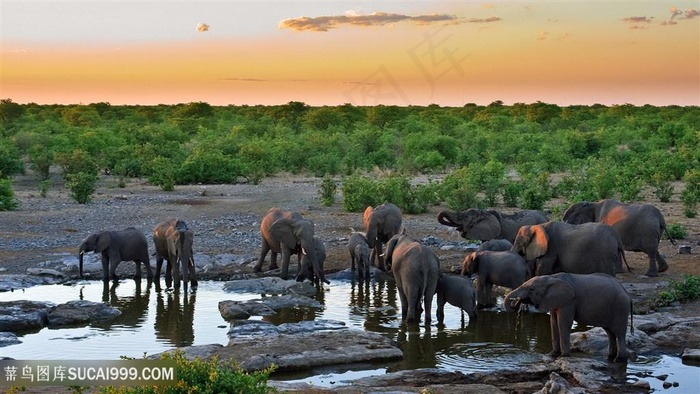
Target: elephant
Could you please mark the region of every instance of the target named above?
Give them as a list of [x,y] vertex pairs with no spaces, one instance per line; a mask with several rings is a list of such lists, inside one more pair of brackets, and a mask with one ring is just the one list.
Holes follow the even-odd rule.
[[626,251],[643,252],[648,256],[649,266],[645,276],[654,277],[668,269],[668,264],[659,252],[658,248],[662,232],[665,232],[673,244],[675,243],[668,234],[664,217],[657,208],[649,204],[626,204],[610,199],[606,199],[596,202],[581,202],[570,206],[566,211],[563,217],[563,221],[574,224],[589,222],[598,222],[606,224],[617,230]]
[[[286,280],[288,275],[291,254],[297,254],[300,267],[302,262],[302,256],[306,254],[313,269],[315,278],[328,284],[321,265],[316,254],[314,243],[314,225],[312,221],[304,218],[297,212],[279,209],[275,207],[270,209],[264,216],[260,225],[262,247],[260,257],[254,268],[254,272],[260,272],[266,255],[271,252],[270,270],[277,268],[277,254],[282,253],[282,263],[281,278]],[[296,280],[303,281],[305,277],[303,270],[299,269]]]
[[387,243],[386,260],[388,272],[392,273],[397,285],[402,311],[402,322],[409,324],[418,324],[423,309],[420,304],[422,299],[425,312],[425,325],[429,326],[431,319],[431,311],[432,299],[436,291],[440,271],[439,260],[433,251],[402,232],[393,236]]
[[[314,273],[313,264],[310,260],[309,256],[303,253],[300,263],[300,271],[298,275],[297,280],[303,281],[303,280],[307,279],[311,280],[315,284],[317,288],[320,286],[319,279]],[[317,259],[322,271],[323,271],[323,265],[325,261],[326,257],[326,251],[324,243],[317,237],[313,238],[315,252]]]
[[370,255],[368,242],[364,234],[357,232],[353,232],[348,241],[348,248],[351,259],[351,265],[352,271],[355,271],[357,261],[357,272],[359,278],[370,278]]
[[512,246],[512,242],[506,239],[491,239],[480,244],[477,249],[478,252],[487,251],[507,251],[511,250]]
[[532,276],[530,268],[522,257],[516,253],[511,251],[485,251],[483,252],[474,252],[467,255],[464,260],[461,274],[465,276],[477,275],[477,298],[479,307],[490,307],[495,305],[492,299],[492,289],[493,285],[503,286],[513,290],[526,281]]
[[190,282],[193,289],[197,287],[197,280],[193,254],[193,233],[184,221],[173,218],[168,218],[160,223],[154,228],[153,235],[153,241],[155,246],[156,256],[156,268],[155,273],[156,285],[156,289],[160,289],[160,275],[164,259],[167,260],[165,276],[166,287],[170,289],[173,285],[177,291],[180,287],[181,272],[184,292],[188,292],[188,282]]
[[525,210],[510,214],[504,214],[495,210],[483,210],[471,208],[465,211],[456,211],[444,210],[438,213],[437,221],[442,224],[447,226],[454,227],[459,231],[461,236],[466,239],[485,241],[493,239],[506,239],[512,243],[515,239],[519,228],[524,225],[530,225],[543,223],[548,221],[546,215],[542,211],[536,210]]
[[103,277],[104,282],[111,280],[118,282],[118,277],[115,272],[118,265],[121,261],[134,261],[136,264],[136,271],[134,277],[137,280],[141,278],[141,262],[146,268],[148,281],[153,280],[153,273],[150,263],[147,241],[143,233],[132,226],[125,229],[114,231],[103,231],[92,234],[85,238],[79,248],[79,272],[81,279],[83,276],[83,257],[84,253],[93,251],[101,254]]
[[630,318],[630,328],[633,333],[632,299],[623,286],[616,278],[604,273],[584,274],[557,273],[557,274],[533,277],[505,296],[504,305],[505,309],[510,312],[517,311],[521,305],[533,305],[537,310],[549,312],[553,347],[550,357],[570,356],[570,337],[571,327],[574,321],[583,325],[598,326],[604,328],[609,340],[608,360],[617,362],[626,360],[635,354],[626,347],[627,318]]
[[463,318],[465,311],[471,321],[476,318],[476,291],[471,279],[457,275],[445,274],[441,273],[439,276],[436,290],[437,302],[437,319],[439,324],[442,324],[444,320],[444,307],[446,302],[461,309]]
[[519,231],[511,250],[522,256],[528,261],[537,259],[537,264],[534,275],[546,275],[558,272],[563,272],[584,274],[600,272],[614,276],[616,271],[622,271],[622,259],[626,262],[622,242],[617,232],[607,225],[600,223],[586,223],[578,225],[555,221],[551,221],[543,224],[522,226]]
[[387,271],[382,253],[382,246],[386,243],[395,235],[401,231],[402,223],[402,215],[401,210],[395,205],[387,202],[374,208],[368,206],[365,210],[363,216],[363,221],[365,228],[367,242],[369,247],[372,251],[370,256],[373,266],[376,258],[377,263],[377,267],[383,271]]

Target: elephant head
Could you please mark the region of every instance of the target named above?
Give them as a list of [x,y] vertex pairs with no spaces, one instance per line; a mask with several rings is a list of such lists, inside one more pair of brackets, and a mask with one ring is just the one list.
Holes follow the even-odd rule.
[[464,239],[472,239],[484,241],[496,238],[499,238],[502,230],[500,220],[490,211],[486,211],[475,209],[470,209],[461,212],[455,211],[443,211],[439,212],[437,219],[441,224],[456,228]]
[[[303,219],[298,219],[282,218],[274,222],[270,228],[270,233],[290,250],[300,250],[303,255],[302,259],[306,258],[311,263],[315,277],[327,284],[331,283],[325,277],[322,264],[316,252],[314,241],[314,225],[311,220]],[[297,281],[303,281],[305,274],[301,266],[296,277]]]
[[504,307],[506,311],[513,312],[518,310],[521,305],[532,305],[537,309],[541,311],[549,311],[571,305],[575,300],[575,291],[572,285],[565,281],[549,275],[533,277],[514,290],[507,294],[504,300]]
[[475,252],[467,254],[463,262],[461,274],[464,276],[470,276],[478,271],[479,253]]
[[562,221],[572,224],[579,224],[596,221],[596,204],[589,202],[580,202],[570,206],[565,212]]
[[402,220],[402,215],[400,210],[395,204],[386,203],[376,207],[368,206],[365,210],[363,216],[363,222],[365,227],[367,243],[370,249],[375,248],[376,241],[387,242],[390,238],[401,230]]
[[81,243],[78,256],[79,258],[79,274],[81,278],[83,277],[84,253],[89,252],[101,253],[108,248],[111,242],[111,234],[107,231],[103,231],[105,232],[94,233],[90,235]]
[[522,226],[519,230],[512,248],[511,250],[524,257],[528,261],[536,259],[546,254],[549,244],[549,236],[543,225],[532,225],[528,226]]
[[399,244],[405,242],[411,242],[413,241],[410,237],[406,235],[406,231],[404,227],[401,232],[401,233],[394,235],[387,243],[385,254],[385,264],[387,272],[391,272],[392,260],[394,251]]

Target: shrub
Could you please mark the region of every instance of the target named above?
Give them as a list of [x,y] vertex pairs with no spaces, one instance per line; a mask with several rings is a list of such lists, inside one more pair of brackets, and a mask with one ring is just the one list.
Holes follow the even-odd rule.
[[42,198],[46,198],[48,194],[48,190],[49,190],[51,186],[51,181],[48,179],[44,179],[46,180],[42,180],[39,184],[39,193]]
[[669,238],[676,240],[678,239],[682,239],[686,238],[687,234],[686,228],[682,225],[678,223],[672,223],[667,227],[666,231],[667,233],[666,237]]
[[98,178],[95,173],[79,172],[67,175],[66,187],[70,190],[70,194],[73,199],[80,204],[84,204],[89,203],[92,199],[92,197],[96,190],[96,185]]
[[675,302],[680,302],[680,303],[692,301],[700,297],[700,276],[687,274],[682,274],[682,281],[671,280],[669,283],[669,290],[662,291],[657,294],[655,300],[655,304],[660,307],[669,305]]
[[98,165],[94,158],[84,150],[76,149],[68,153],[59,153],[56,157],[57,162],[61,165],[64,179],[68,180],[68,175],[77,173],[96,174],[98,169]]
[[100,393],[111,394],[141,394],[170,393],[174,394],[185,393],[238,393],[265,394],[275,392],[267,383],[270,373],[274,370],[274,366],[265,370],[248,373],[244,371],[234,361],[227,361],[219,362],[218,357],[213,357],[208,360],[197,358],[189,361],[180,350],[176,350],[172,355],[167,353],[161,356],[162,360],[174,359],[176,363],[178,383],[174,386],[142,386],[130,387],[126,386],[116,387],[104,387],[100,389]]
[[54,161],[54,154],[52,150],[43,146],[38,146],[31,149],[29,153],[30,167],[36,174],[37,178],[41,181],[49,179],[50,175],[50,168]]
[[335,201],[335,194],[337,189],[337,185],[333,179],[328,176],[324,176],[321,181],[319,188],[319,192],[321,204],[328,207],[333,205]]
[[669,179],[661,173],[658,172],[651,175],[650,185],[654,188],[654,193],[657,198],[662,202],[669,202],[673,194],[674,189]]
[[0,177],[4,177],[8,178],[23,172],[24,168],[19,152],[13,145],[0,141]]
[[440,194],[443,200],[447,203],[449,208],[453,210],[460,211],[472,208],[483,208],[483,203],[477,198],[478,192],[478,175],[473,172],[471,167],[463,167],[454,171],[446,176],[443,181],[440,188]]
[[7,179],[0,179],[0,211],[7,211],[16,209],[19,205],[19,203],[15,197],[14,191],[12,188],[12,184],[11,180]]
[[688,170],[684,176],[685,187],[681,194],[680,198],[683,206],[684,215],[689,218],[693,218],[697,216],[697,204],[700,203],[700,170]]
[[169,160],[163,157],[157,157],[150,163],[151,173],[148,178],[148,181],[154,185],[159,186],[164,191],[173,191],[176,178],[176,169]]
[[343,210],[350,212],[363,212],[367,206],[375,206],[379,204],[379,193],[378,186],[370,179],[357,175],[352,175],[345,179],[342,184],[343,206]]
[[504,204],[508,207],[517,207],[520,201],[520,197],[524,190],[524,186],[522,183],[515,181],[509,181],[505,183],[503,190],[503,198]]

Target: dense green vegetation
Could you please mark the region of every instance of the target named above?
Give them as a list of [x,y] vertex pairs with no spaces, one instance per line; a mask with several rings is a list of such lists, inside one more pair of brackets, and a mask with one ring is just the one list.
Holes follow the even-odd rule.
[[[50,165],[60,165],[67,180],[82,194],[90,191],[89,175],[108,168],[118,178],[143,177],[167,191],[186,183],[233,183],[243,180],[254,182],[280,172],[338,177],[355,185],[364,193],[377,193],[359,184],[363,175],[373,183],[385,182],[367,174],[392,173],[394,184],[384,187],[386,193],[407,187],[405,181],[415,174],[448,174],[441,185],[418,191],[410,185],[411,196],[404,197],[404,207],[419,212],[425,204],[443,201],[456,209],[501,204],[536,209],[555,196],[571,202],[613,197],[626,201],[638,200],[646,187],[661,200],[670,198],[672,180],[687,180],[688,187],[682,196],[687,215],[695,214],[700,197],[700,107],[604,105],[562,107],[545,103],[504,105],[498,101],[486,106],[468,104],[462,107],[334,106],[312,107],[298,101],[278,106],[229,106],[217,107],[201,102],[167,106],[113,106],[105,102],[86,105],[55,105],[17,104],[8,99],[0,101],[0,174],[5,178],[24,171],[25,163],[37,174],[38,181],[46,179]],[[367,197],[343,195],[347,210],[359,210]],[[551,174],[564,174],[555,182]]]

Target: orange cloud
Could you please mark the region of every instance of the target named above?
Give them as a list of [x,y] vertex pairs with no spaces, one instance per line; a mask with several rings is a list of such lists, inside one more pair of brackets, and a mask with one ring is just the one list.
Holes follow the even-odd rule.
[[290,29],[296,31],[303,31],[326,32],[330,30],[345,26],[359,26],[363,27],[372,26],[380,26],[393,23],[409,21],[419,25],[425,25],[439,23],[487,23],[500,21],[502,19],[497,17],[462,19],[452,15],[442,14],[430,14],[415,16],[411,16],[399,14],[379,12],[366,15],[359,15],[355,14],[328,16],[312,17],[302,17],[285,19],[278,23],[278,28],[283,29]]
[[634,23],[652,23],[651,18],[648,18],[645,16],[641,17],[631,17],[623,18],[622,20],[623,22]]

